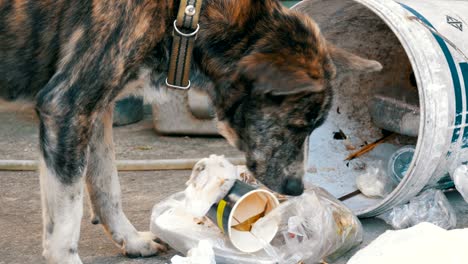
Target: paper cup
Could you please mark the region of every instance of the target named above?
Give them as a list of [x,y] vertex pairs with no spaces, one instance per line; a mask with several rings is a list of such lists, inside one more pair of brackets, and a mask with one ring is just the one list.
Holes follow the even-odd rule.
[[215,223],[220,228],[223,233],[228,235],[229,239],[236,248],[243,252],[250,253],[256,252],[264,248],[264,245],[270,242],[275,236],[278,230],[278,223],[270,221],[259,228],[256,227],[255,235],[251,231],[251,226],[262,217],[270,212],[279,205],[278,199],[270,192],[266,190],[256,188],[241,181],[237,180],[227,195],[218,203],[212,206],[206,216]]

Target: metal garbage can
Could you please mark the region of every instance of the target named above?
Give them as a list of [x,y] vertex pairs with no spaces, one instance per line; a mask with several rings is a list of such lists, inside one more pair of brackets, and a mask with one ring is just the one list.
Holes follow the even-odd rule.
[[[384,67],[382,72],[369,75],[348,76],[337,79],[334,84],[335,101],[327,121],[310,136],[308,172],[306,180],[323,187],[339,198],[356,190],[355,179],[369,167],[375,165],[376,160],[370,157],[363,157],[350,162],[344,161],[348,154],[363,146],[382,137],[382,128],[389,128],[406,135],[399,134],[388,143],[398,146],[412,145],[416,146],[413,158],[406,175],[392,193],[381,199],[368,198],[363,195],[357,195],[344,202],[361,217],[375,216],[414,197],[426,186],[436,183],[460,165],[468,161],[468,26],[468,1],[408,0],[397,1],[389,0],[304,0],[292,8],[306,13],[316,20],[328,41],[362,56],[380,61]],[[339,131],[346,136],[333,138],[334,133]],[[377,111],[383,107],[387,107],[387,111]],[[406,123],[399,121],[407,117]],[[400,107],[397,111],[391,107]]]

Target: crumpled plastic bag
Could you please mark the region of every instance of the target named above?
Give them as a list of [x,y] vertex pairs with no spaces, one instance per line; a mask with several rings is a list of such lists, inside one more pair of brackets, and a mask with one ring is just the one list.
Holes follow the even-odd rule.
[[320,261],[324,259],[330,260],[335,259],[362,242],[362,227],[359,221],[348,208],[323,189],[317,187],[307,188],[303,195],[298,197],[292,197],[254,224],[252,231],[262,226],[261,221],[278,221],[280,225],[278,233],[270,244],[264,244],[266,249],[255,253],[243,253],[236,249],[229,240],[211,221],[206,218],[201,219],[193,216],[185,210],[185,193],[181,192],[174,195],[154,206],[151,219],[151,231],[179,252],[185,254],[192,248],[196,247],[200,240],[207,240],[212,243],[217,263],[254,264],[262,263],[269,264],[277,263],[286,264],[296,264],[301,261]]
[[232,164],[222,156],[212,155],[208,158],[202,159],[196,163],[193,169],[189,180],[186,184],[185,195],[187,196],[185,207],[188,212],[197,217],[202,217],[206,215],[212,205],[216,203],[223,198],[227,194],[234,184],[235,180],[240,179],[236,166]]
[[174,256],[171,260],[171,264],[216,264],[215,257],[212,244],[209,240],[201,240],[198,245],[198,246],[189,250],[186,257],[178,256]]
[[468,201],[468,166],[466,165],[462,165],[458,167],[457,167],[454,172],[452,177],[455,184],[455,186],[457,190],[462,196],[467,203]]
[[457,220],[455,211],[441,190],[430,189],[425,191],[413,199],[407,204],[394,207],[394,208],[378,217],[390,225],[395,229],[403,229],[414,226],[423,222],[428,222],[445,229],[451,229],[456,227]]
[[283,203],[277,208],[258,222],[258,226],[263,226],[263,222],[270,221],[278,221],[280,224],[278,235],[271,243],[270,252],[275,251],[275,253],[270,255],[276,256],[283,261],[279,263],[289,263],[294,264],[303,261],[322,261],[320,260],[332,261],[362,242],[362,228],[361,224],[351,211],[324,189],[315,186],[306,190],[304,194],[298,197],[294,197]]
[[387,171],[383,167],[383,162],[379,161],[375,166],[369,166],[366,170],[366,172],[360,175],[356,179],[356,185],[363,195],[372,198],[383,198],[393,190],[394,185],[391,179],[387,174]]

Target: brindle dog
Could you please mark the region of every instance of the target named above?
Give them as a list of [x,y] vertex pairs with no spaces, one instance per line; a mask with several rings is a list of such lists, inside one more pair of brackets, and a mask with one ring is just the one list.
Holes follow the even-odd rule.
[[[44,230],[43,244],[45,257],[49,263],[81,263],[77,250],[82,213],[83,189],[85,182],[94,214],[94,223],[101,223],[112,239],[128,256],[151,256],[164,249],[147,234],[138,232],[123,213],[113,147],[112,130],[113,103],[118,96],[132,90],[152,90],[159,96],[163,95],[171,40],[172,26],[179,4],[178,0],[0,0],[0,97],[9,101],[33,101],[40,121],[40,178],[42,195]],[[193,52],[192,83],[204,90],[210,97],[215,107],[221,132],[231,143],[246,153],[248,167],[261,181],[274,190],[285,194],[298,195],[303,192],[304,143],[307,136],[324,121],[331,103],[332,93],[330,82],[336,75],[352,70],[367,71],[381,70],[381,65],[377,62],[363,59],[331,46],[323,39],[317,26],[310,18],[286,9],[276,0],[205,0],[202,10],[199,35]]]

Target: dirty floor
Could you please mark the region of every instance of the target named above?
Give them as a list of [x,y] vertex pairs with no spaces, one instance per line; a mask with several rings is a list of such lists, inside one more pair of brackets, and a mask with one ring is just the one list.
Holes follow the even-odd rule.
[[[0,172],[0,264],[15,264],[44,263],[41,254],[41,226],[40,193],[37,172]],[[144,121],[128,126],[114,129],[117,159],[156,159],[179,158],[200,158],[213,154],[224,154],[230,157],[237,157],[241,154],[229,146],[222,138],[163,137],[157,136],[153,130],[151,120],[148,116]],[[182,190],[190,171],[164,171],[162,172],[132,172],[120,173],[124,208],[129,218],[139,230],[148,230],[150,213],[153,205],[173,193]],[[37,131],[34,115],[0,108],[0,159],[36,159]],[[79,249],[83,263],[109,264],[118,263],[131,264],[135,263],[154,264],[167,263],[176,252],[172,251],[160,256],[146,259],[128,259],[123,256],[106,236],[100,226],[95,226],[90,223],[88,210],[85,205],[85,215],[82,222]],[[365,232],[365,240],[361,248],[389,228],[382,221],[375,219],[363,220]],[[464,217],[468,212],[468,207],[456,193],[450,193],[449,197],[458,212],[459,227],[468,227],[468,218]],[[334,263],[344,264],[354,251]]]

